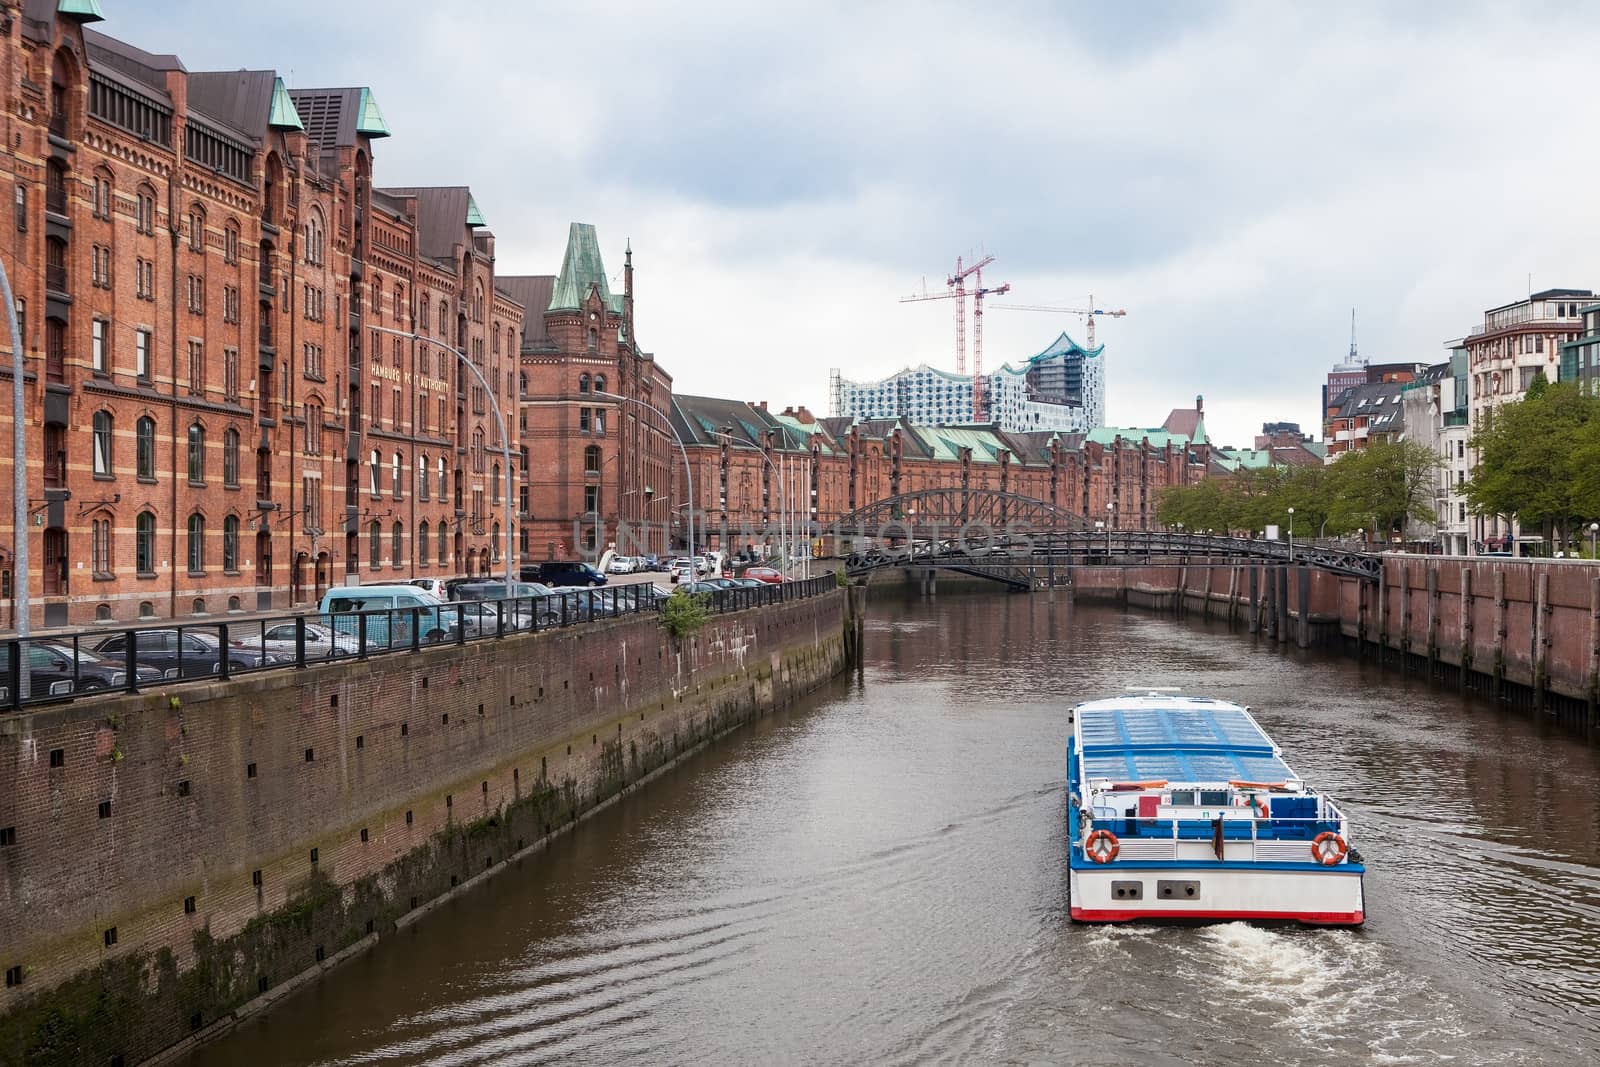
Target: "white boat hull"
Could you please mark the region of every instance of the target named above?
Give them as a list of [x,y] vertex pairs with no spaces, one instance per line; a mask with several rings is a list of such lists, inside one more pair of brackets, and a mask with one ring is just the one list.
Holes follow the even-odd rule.
[[1295,869],[1199,867],[1124,868],[1113,864],[1100,869],[1072,868],[1069,873],[1071,919],[1081,922],[1120,922],[1138,920],[1197,920],[1201,921],[1278,920],[1323,925],[1360,925],[1364,922],[1363,868],[1349,865],[1327,869]]

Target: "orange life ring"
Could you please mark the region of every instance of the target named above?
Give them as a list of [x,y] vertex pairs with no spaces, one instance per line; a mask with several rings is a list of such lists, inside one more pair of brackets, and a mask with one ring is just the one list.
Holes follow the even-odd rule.
[[1344,859],[1348,851],[1348,847],[1344,839],[1337,832],[1325,831],[1314,838],[1311,846],[1313,857],[1323,865],[1336,865]]
[[1115,859],[1120,849],[1117,837],[1108,830],[1101,829],[1090,832],[1083,845],[1086,856],[1094,862],[1103,864],[1108,863]]
[[1265,798],[1255,797],[1252,800],[1251,805],[1255,810],[1259,818],[1267,818],[1269,815],[1269,806],[1268,802]]

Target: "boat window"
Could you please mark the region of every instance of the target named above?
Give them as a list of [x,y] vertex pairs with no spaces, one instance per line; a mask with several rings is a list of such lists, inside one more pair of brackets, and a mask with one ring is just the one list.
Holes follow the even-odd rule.
[[1191,790],[1174,790],[1171,794],[1171,805],[1176,806],[1194,806],[1195,802],[1195,791]]
[[1201,806],[1222,806],[1229,804],[1229,794],[1227,790],[1202,790],[1199,794],[1199,801]]

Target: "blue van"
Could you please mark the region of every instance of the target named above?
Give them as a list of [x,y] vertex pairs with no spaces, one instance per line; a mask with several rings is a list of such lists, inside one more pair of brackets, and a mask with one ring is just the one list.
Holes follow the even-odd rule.
[[360,615],[365,614],[368,647],[410,646],[413,623],[418,627],[418,643],[431,644],[453,639],[459,620],[459,612],[417,586],[400,585],[341,586],[329,588],[318,607],[327,625],[336,631],[354,637],[359,635]]

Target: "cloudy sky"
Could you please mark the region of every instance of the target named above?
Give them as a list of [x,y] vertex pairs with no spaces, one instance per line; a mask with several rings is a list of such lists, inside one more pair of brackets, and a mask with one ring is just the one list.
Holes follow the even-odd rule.
[[[275,67],[292,86],[371,85],[395,136],[379,145],[376,176],[383,185],[470,184],[495,234],[501,273],[554,273],[570,220],[594,222],[619,283],[624,239],[636,250],[638,337],[674,375],[676,390],[826,409],[828,368],[869,379],[918,362],[954,366],[952,304],[899,304],[898,297],[942,284],[957,255],[995,254],[985,284],[1011,283],[1014,302],[1127,308],[1098,328],[1108,356],[1108,420],[1119,425],[1154,425],[1201,393],[1214,438],[1245,444],[1265,419],[1319,424],[1319,384],[1348,348],[1351,307],[1357,307],[1361,355],[1374,361],[1434,361],[1490,307],[1547,286],[1593,286],[1600,147],[1588,129],[1600,9],[1576,3],[1235,4],[1190,2],[607,5],[326,0],[216,6],[211,0],[101,0],[104,31],[156,52],[176,52],[190,70]],[[996,310],[985,316],[988,365],[1033,355],[1064,329],[1082,340],[1077,317]]]

